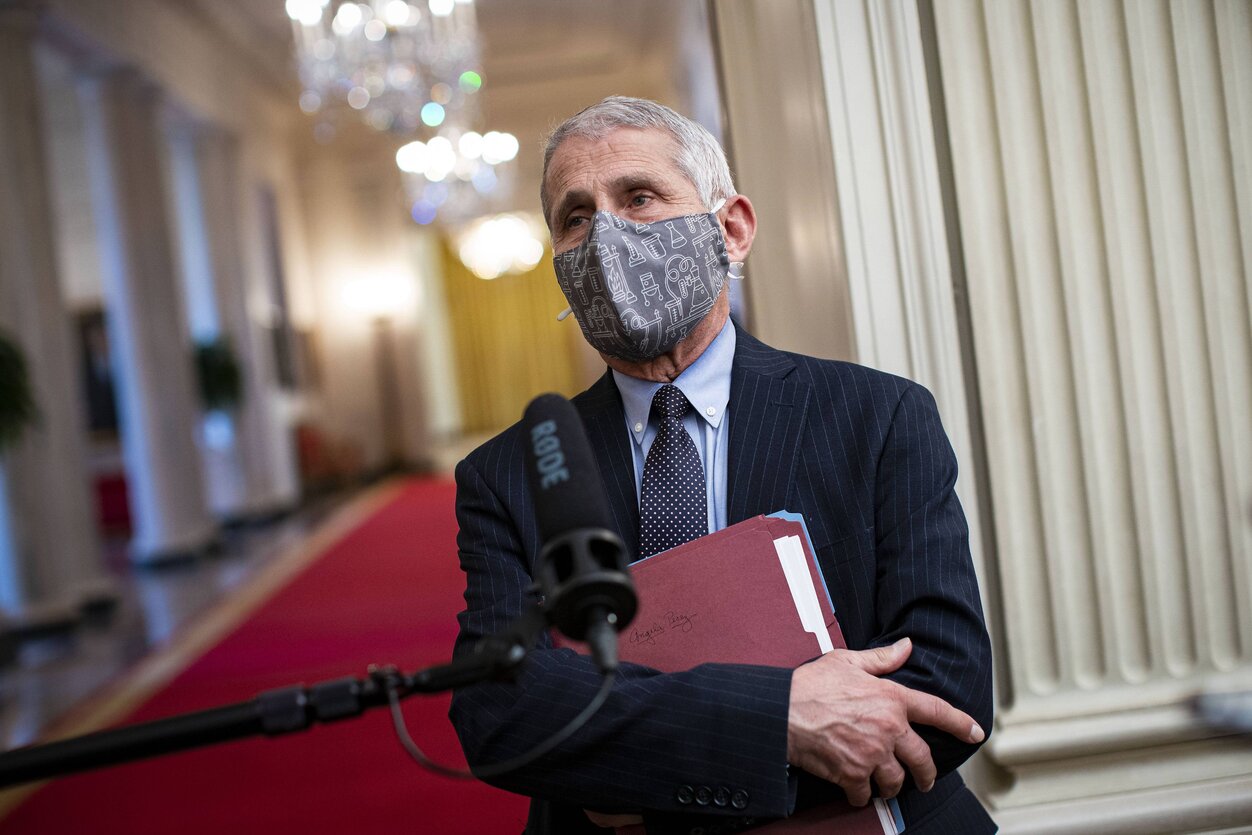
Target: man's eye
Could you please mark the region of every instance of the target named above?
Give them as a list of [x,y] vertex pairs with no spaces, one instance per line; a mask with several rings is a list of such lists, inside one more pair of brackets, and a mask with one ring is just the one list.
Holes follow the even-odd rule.
[[578,228],[587,218],[580,216],[570,216],[565,223],[565,229],[571,229]]
[[652,199],[650,195],[644,194],[637,194],[632,197],[630,202],[632,206],[638,208],[647,205]]

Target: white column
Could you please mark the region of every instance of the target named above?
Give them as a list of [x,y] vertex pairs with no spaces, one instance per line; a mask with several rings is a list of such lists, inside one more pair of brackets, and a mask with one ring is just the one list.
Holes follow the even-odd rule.
[[290,487],[295,481],[290,433],[285,430],[283,417],[278,412],[281,396],[274,366],[274,347],[269,327],[273,302],[268,284],[245,268],[244,252],[247,245],[241,230],[242,219],[256,210],[245,191],[243,162],[239,140],[225,133],[204,130],[197,138],[197,161],[220,332],[232,343],[244,376],[244,399],[240,408],[230,416],[235,430],[233,448],[238,477],[230,517],[259,517],[290,507],[296,498]]
[[[739,188],[753,199],[761,219],[747,282],[753,327],[782,347],[827,356],[844,357],[919,381],[934,393],[962,468],[958,490],[970,522],[971,543],[980,577],[985,577],[975,447],[936,148],[917,4],[911,0],[790,0],[778,3],[714,3],[728,116],[728,132]],[[738,61],[742,55],[769,55],[768,60]]]
[[105,300],[110,323],[111,350],[116,366],[123,445],[135,530],[130,550],[135,561],[149,562],[201,551],[216,533],[207,511],[195,434],[200,414],[194,383],[192,356],[173,254],[161,159],[164,152],[158,117],[158,92],[132,72],[123,70],[84,80],[81,89],[86,124],[94,206],[99,232]]
[[945,220],[918,5],[900,0],[817,0],[814,9],[837,189],[844,268],[853,312],[857,361],[922,383],[933,392],[961,467],[957,490],[969,521],[971,546],[987,603],[990,596],[984,566],[977,459],[970,419],[971,407],[961,342],[948,227]]
[[60,295],[55,256],[54,231],[37,81],[32,52],[36,15],[21,6],[0,4],[0,114],[0,176],[5,184],[0,190],[0,328],[15,338],[26,357],[40,412],[39,422],[16,447],[0,457],[0,610],[21,621],[59,620],[75,616],[80,605],[113,596],[112,587],[104,572],[92,511],[83,425],[83,411],[72,360],[69,320]]
[[986,750],[1007,776],[988,796],[1006,833],[1192,832],[1246,823],[1252,804],[1252,760],[1246,742],[1206,727],[1189,711],[1188,699],[1202,689],[1252,689],[1252,420],[1252,297],[1249,293],[1252,112],[1245,87],[1252,74],[1252,8],[1245,2],[1124,0],[947,0],[933,3],[978,364],[1004,621],[998,640],[1005,654],[997,729]]

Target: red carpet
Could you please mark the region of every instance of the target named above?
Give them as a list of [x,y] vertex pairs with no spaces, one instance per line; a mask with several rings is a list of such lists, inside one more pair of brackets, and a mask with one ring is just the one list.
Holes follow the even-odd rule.
[[[276,739],[248,739],[64,778],[41,787],[0,822],[0,835],[82,833],[213,835],[248,833],[520,833],[525,821],[525,799],[474,782],[449,780],[421,770],[398,746],[385,708],[359,718]],[[449,659],[463,585],[456,558],[452,484],[414,480],[317,559],[236,628],[132,712],[123,725],[251,698],[263,689],[364,673],[369,663],[392,663],[406,671]],[[418,744],[439,761],[465,764],[446,716],[448,698],[413,696],[404,702],[408,725]]]

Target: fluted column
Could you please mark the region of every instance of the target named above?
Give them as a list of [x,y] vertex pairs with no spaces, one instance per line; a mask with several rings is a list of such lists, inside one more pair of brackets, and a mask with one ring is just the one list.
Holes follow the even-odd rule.
[[1246,85],[1252,74],[1252,6],[1221,0],[1169,3],[1152,0],[947,0],[933,4],[951,142],[984,421],[996,552],[1003,598],[1001,710],[987,753],[1011,775],[990,797],[1007,832],[1184,832],[1246,822],[1252,804],[1252,763],[1245,741],[1227,739],[1192,716],[1187,701],[1197,690],[1252,687],[1252,475],[1252,203],[1252,115]]
[[113,595],[105,574],[92,512],[81,403],[71,358],[69,320],[60,295],[55,254],[54,230],[37,80],[32,56],[37,15],[22,4],[0,3],[0,146],[0,292],[0,328],[15,337],[26,358],[40,411],[39,420],[17,447],[0,456],[0,558],[0,610],[21,620],[61,619],[75,615],[80,605]]
[[207,512],[195,433],[200,411],[194,389],[192,356],[175,269],[162,166],[162,136],[158,123],[159,93],[132,71],[121,70],[83,80],[81,94],[86,122],[93,200],[99,233],[105,301],[110,323],[110,345],[117,372],[123,447],[135,529],[130,551],[137,562],[149,562],[200,551],[214,538],[214,527]]

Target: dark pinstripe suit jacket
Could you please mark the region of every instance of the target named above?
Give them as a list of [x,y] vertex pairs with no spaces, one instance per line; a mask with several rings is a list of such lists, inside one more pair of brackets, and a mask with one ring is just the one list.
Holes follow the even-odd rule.
[[[739,330],[729,404],[728,523],[781,509],[803,512],[849,647],[856,649],[885,645],[907,635],[915,646],[907,665],[890,678],[949,700],[991,729],[991,653],[969,551],[966,522],[953,490],[957,466],[930,393],[907,380],[847,363],[820,360],[772,349]],[[785,764],[790,669],[710,664],[668,676],[626,664],[610,699],[584,730],[530,767],[490,782],[535,798],[528,832],[593,832],[580,810],[649,811],[649,828],[685,831],[697,812],[706,832],[734,830],[744,818],[784,816],[795,788]],[[540,544],[523,467],[523,432],[517,424],[470,454],[457,468],[458,547],[468,586],[456,652],[466,652],[478,638],[504,628],[523,608]],[[471,764],[486,764],[522,753],[557,731],[592,698],[601,679],[588,660],[543,638],[516,684],[487,684],[456,692],[450,714]],[[621,537],[636,554],[639,519],[632,459],[619,392],[608,374],[574,400],[586,425]],[[995,828],[954,771],[976,748],[920,726],[943,776],[928,795],[907,787],[899,799],[909,833],[990,832]],[[798,800],[803,805],[839,789],[801,774]],[[714,800],[700,807],[692,795]]]

